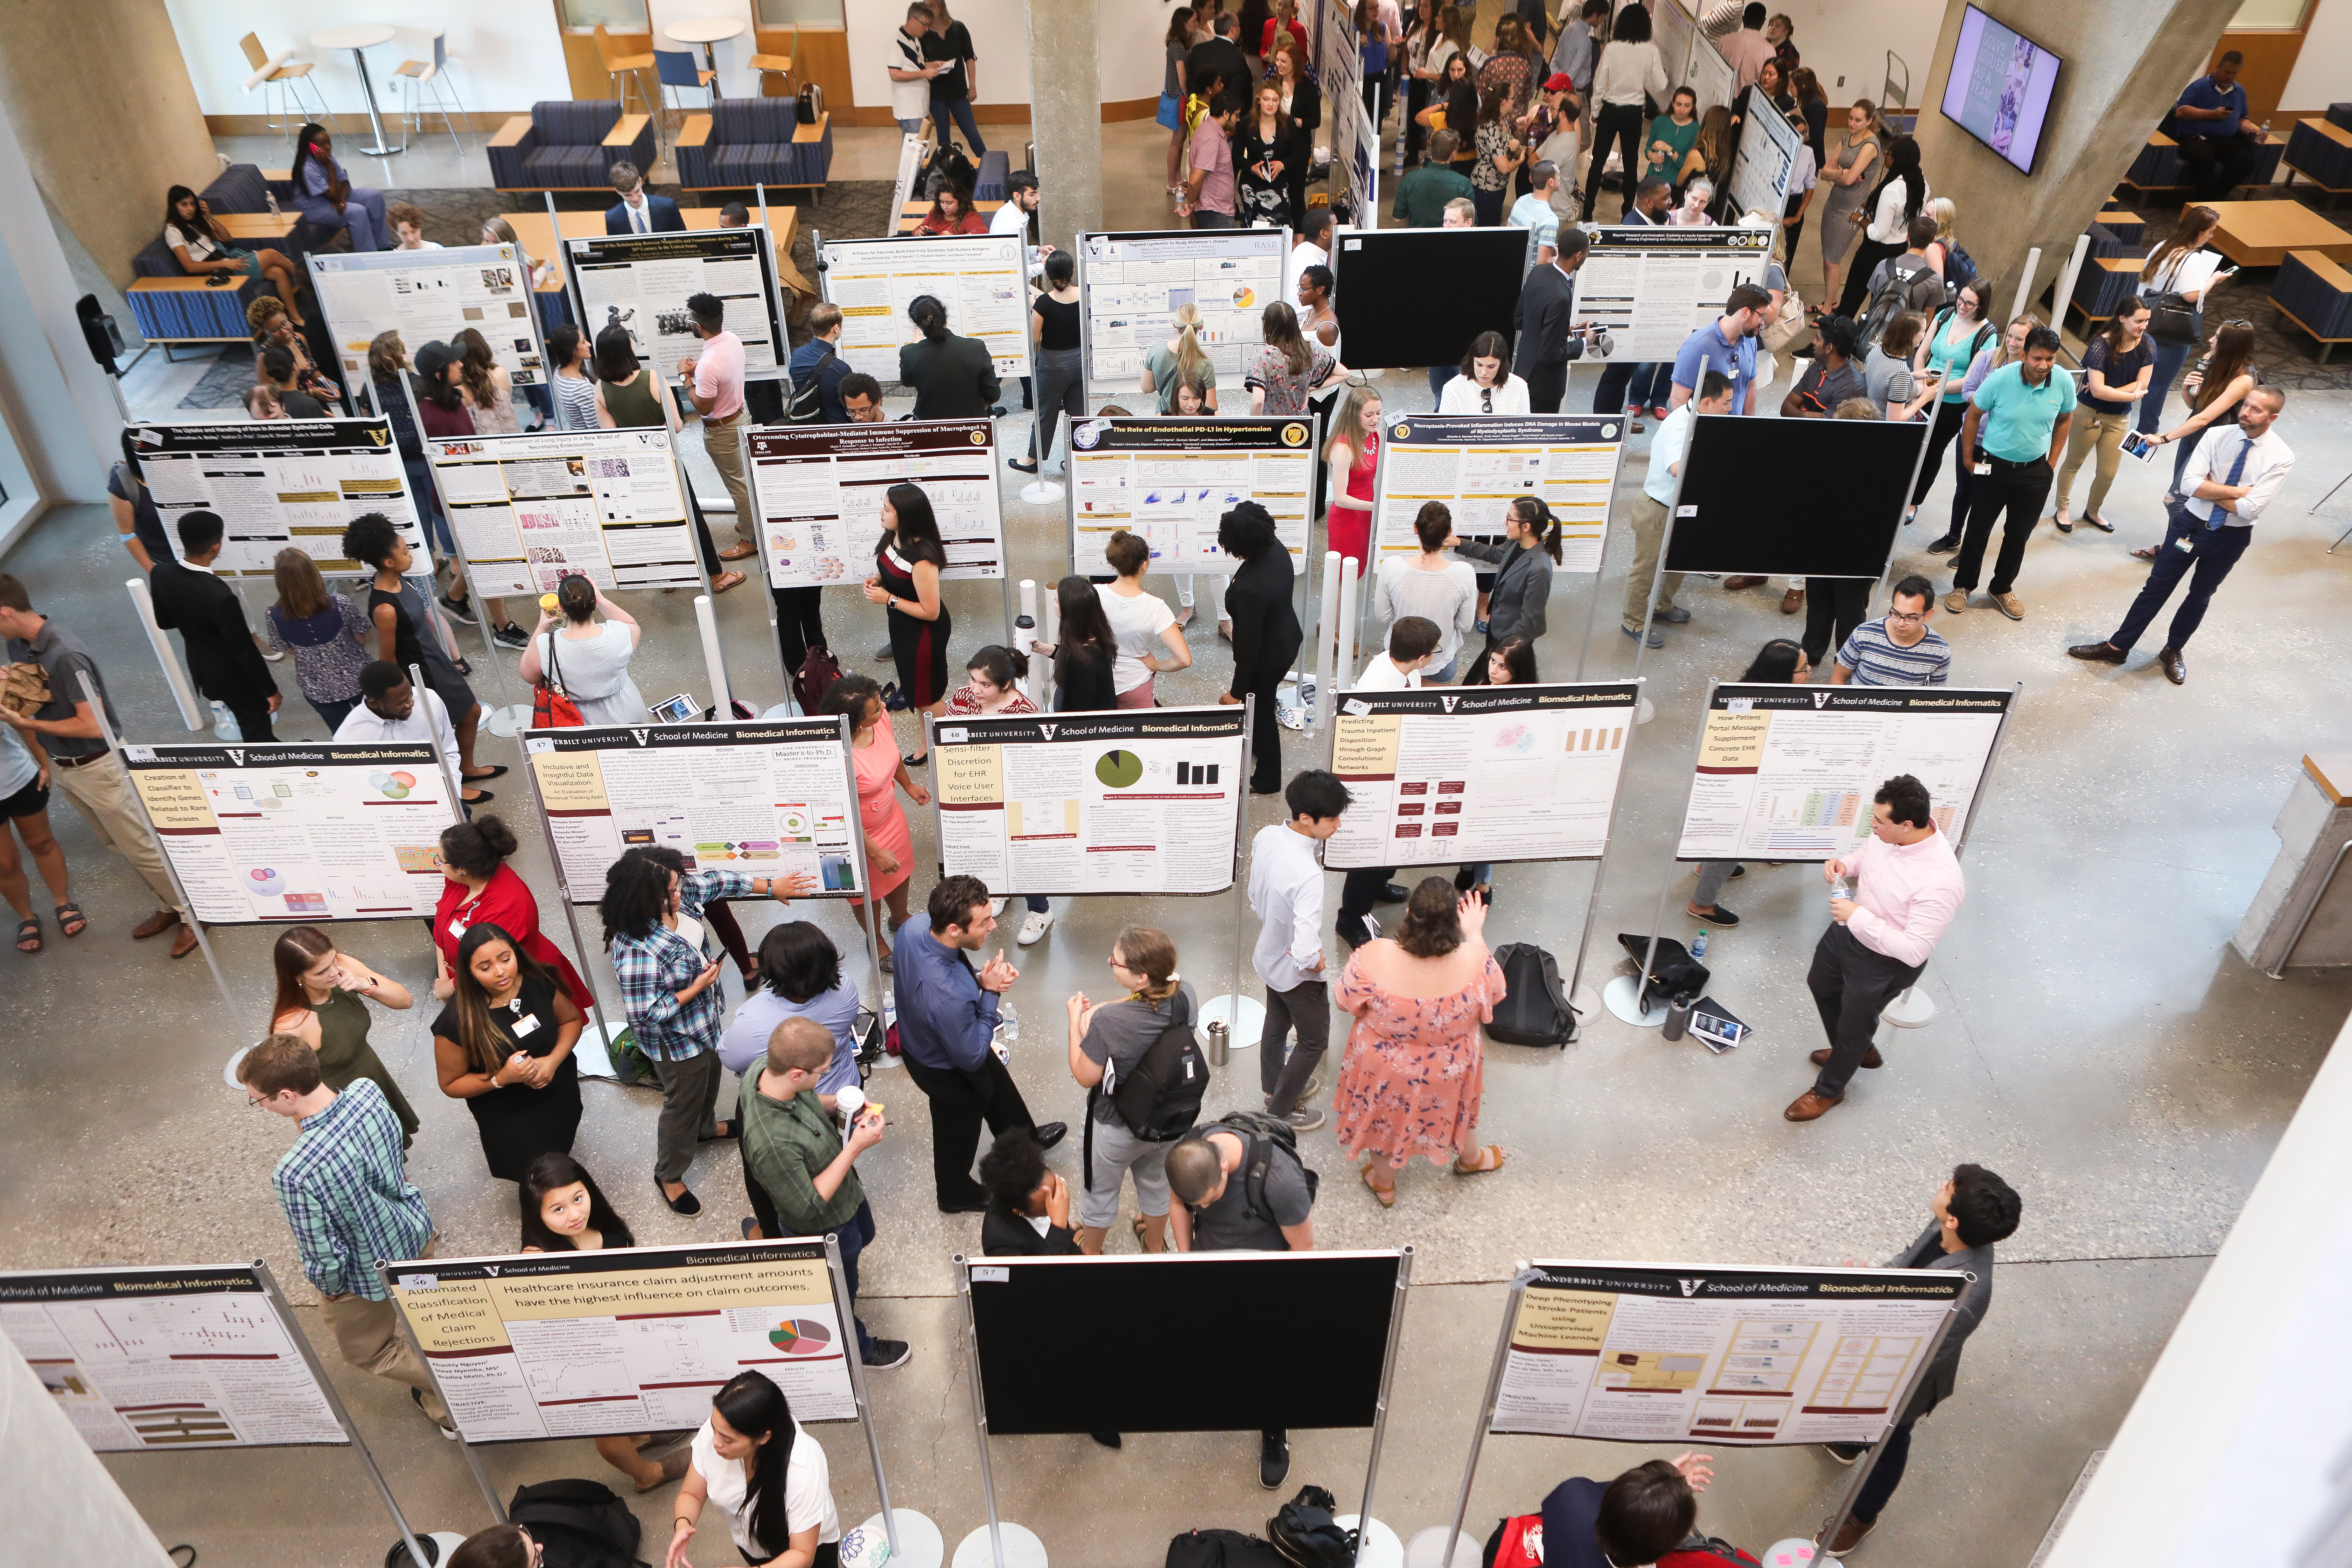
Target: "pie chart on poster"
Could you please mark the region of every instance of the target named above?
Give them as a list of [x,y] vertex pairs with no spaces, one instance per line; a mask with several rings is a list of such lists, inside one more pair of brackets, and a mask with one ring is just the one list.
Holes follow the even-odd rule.
[[1140,782],[1143,770],[1141,760],[1134,753],[1121,750],[1113,750],[1103,754],[1095,764],[1095,774],[1105,786],[1115,789],[1129,787]]
[[771,1343],[789,1355],[814,1355],[824,1353],[832,1346],[833,1333],[824,1323],[804,1320],[785,1320],[768,1333]]

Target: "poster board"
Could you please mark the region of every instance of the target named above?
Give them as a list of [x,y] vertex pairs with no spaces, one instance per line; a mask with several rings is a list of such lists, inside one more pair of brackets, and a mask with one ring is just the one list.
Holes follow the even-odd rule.
[[894,237],[900,214],[911,199],[917,173],[920,163],[925,144],[920,134],[905,134],[902,139],[894,177],[892,197],[885,216],[886,225],[885,237]]
[[1433,500],[1447,505],[1458,537],[1491,542],[1505,539],[1505,518],[1511,501],[1522,495],[1540,495],[1561,522],[1562,572],[1600,571],[1625,428],[1620,416],[1446,416],[1402,414],[1383,416],[1385,429],[1375,481],[1374,570],[1390,562],[1410,563],[1421,551],[1413,522],[1423,506]]
[[341,1444],[350,1441],[257,1272],[251,1268],[114,1266],[106,1268],[0,1273],[0,1327],[93,1451],[156,1452],[177,1449]]
[[789,342],[777,305],[776,272],[770,232],[756,225],[742,228],[565,238],[566,276],[575,320],[591,341],[609,324],[627,327],[639,357],[667,383],[678,380],[678,360],[698,352],[698,342],[685,302],[690,295],[708,291],[726,305],[725,327],[744,342],[746,379],[771,379],[788,373]]
[[[1765,418],[1725,415],[1696,416],[1663,564],[1667,572],[1814,575],[1876,579],[1887,571],[1913,484],[1931,434],[1928,424],[1814,418]],[[1805,484],[1757,487],[1751,480],[1759,460],[1791,475],[1834,476],[1835,504],[1823,504],[1823,492]]]
[[1494,331],[1511,342],[1517,308],[1532,252],[1532,231],[1507,225],[1479,228],[1398,228],[1338,232],[1331,263],[1335,277],[1333,302],[1348,366],[1356,371],[1458,364],[1471,342],[1482,331]]
[[752,428],[748,435],[754,502],[760,511],[760,552],[772,587],[857,585],[874,573],[883,498],[892,484],[915,483],[930,500],[949,563],[940,574],[946,580],[1001,580],[1007,574],[993,419],[979,418]]
[[536,434],[425,438],[423,444],[477,593],[491,595],[551,592],[565,575],[587,575],[601,590],[702,586],[704,580],[677,467],[665,428],[544,430]]
[[934,813],[940,876],[973,874],[992,889],[1051,894],[1206,894],[1233,887],[1242,815],[1246,806],[1244,708],[1241,704],[1009,718],[955,718],[935,725]]
[[1804,144],[1802,132],[1758,97],[1750,99],[1756,108],[1742,122],[1727,193],[1732,205],[1728,216],[1733,222],[1750,211],[1762,212],[1778,218],[1784,213],[1799,151]]
[[326,313],[346,389],[373,392],[367,360],[370,341],[384,331],[397,331],[412,358],[427,342],[448,342],[467,327],[478,330],[517,388],[545,384],[547,374],[533,299],[530,264],[517,245],[499,244],[429,249],[362,252],[312,251],[306,258],[314,291]]
[[1097,418],[1079,422],[1072,430],[1066,499],[1073,573],[1096,576],[1112,574],[1103,551],[1111,535],[1123,529],[1142,535],[1152,547],[1149,573],[1230,574],[1236,565],[1216,542],[1220,517],[1241,500],[1255,500],[1273,516],[1277,538],[1292,556],[1294,573],[1304,575],[1309,532],[1309,489],[1316,448],[1315,419],[1310,416],[1243,418]]
[[1638,682],[1426,688],[1386,692],[1339,691],[1328,764],[1354,799],[1325,851],[1325,865],[1333,869],[1599,858],[1606,849],[1611,816],[1640,699]]
[[1708,1265],[1653,1266],[1538,1261],[1517,1301],[1488,1431],[1646,1443],[1760,1446],[1875,1441],[1885,1434],[1930,1357],[1932,1342],[1969,1279],[1953,1270],[1859,1268],[1792,1269]]
[[843,331],[836,351],[851,370],[868,374],[886,385],[899,381],[898,348],[922,337],[906,312],[916,297],[931,294],[945,305],[950,332],[977,339],[988,347],[999,379],[1032,374],[1029,295],[1024,241],[1018,236],[989,236],[818,240],[819,278],[824,299],[843,310]]
[[1326,116],[1321,136],[1328,148],[1334,189],[1344,187],[1355,204],[1355,224],[1368,229],[1378,226],[1379,128],[1364,107],[1360,41],[1355,26],[1353,7],[1336,0],[1318,0],[1321,22],[1314,37],[1318,50],[1318,80],[1322,89]]
[[1682,0],[1662,0],[1650,6],[1654,43],[1659,54],[1669,89],[1689,82],[1691,55],[1694,47],[1709,47],[1700,40],[1696,20]]
[[460,1436],[476,1444],[694,1428],[709,1417],[712,1395],[737,1373],[755,1369],[776,1382],[800,1422],[852,1420],[858,1415],[824,1242],[797,1240],[520,1255],[383,1264],[381,1272],[431,1372]]
[[205,923],[310,923],[414,916],[429,919],[446,885],[438,846],[441,831],[463,818],[446,781],[442,757],[432,743],[357,745],[277,742],[232,745],[123,745],[128,772],[196,918]]
[[1717,226],[1605,226],[1591,231],[1588,258],[1576,275],[1577,314],[1611,331],[1613,353],[1601,363],[1672,361],[1691,332],[1719,317],[1731,289],[1743,282],[1760,281],[1770,258],[1776,231]]
[[174,559],[179,558],[178,517],[190,510],[213,510],[226,525],[223,546],[211,569],[220,576],[273,578],[276,553],[290,545],[305,550],[324,574],[358,574],[373,570],[341,556],[341,532],[358,516],[377,511],[390,519],[421,561],[428,558],[416,502],[385,419],[362,417],[318,420],[179,424],[136,423],[127,426]]
[[816,879],[820,891],[802,897],[853,897],[863,889],[863,857],[845,719],[838,716],[732,722],[532,730],[524,735],[524,752],[550,826],[550,841],[575,904],[599,901],[610,866],[632,847],[665,845],[679,852],[689,869],[725,869],[760,877],[803,872]]
[[1695,773],[1676,847],[1676,860],[1756,858],[1817,862],[1853,852],[1870,833],[1873,795],[1889,776],[1910,773],[1927,788],[1934,822],[1956,841],[1965,838],[1990,759],[2017,694],[2012,689],[1731,684],[1716,687],[1706,715]]
[[1173,312],[1184,303],[1195,303],[1202,316],[1200,339],[1216,371],[1221,396],[1246,397],[1241,378],[1262,343],[1262,309],[1278,297],[1292,236],[1288,229],[1234,229],[1079,234],[1076,247],[1087,406],[1090,412],[1108,401],[1138,409],[1145,353],[1174,335]]
[[1701,117],[1711,106],[1730,106],[1738,93],[1738,72],[1721,52],[1718,40],[1701,36],[1696,37],[1690,49],[1688,68],[1684,79],[1696,92]]

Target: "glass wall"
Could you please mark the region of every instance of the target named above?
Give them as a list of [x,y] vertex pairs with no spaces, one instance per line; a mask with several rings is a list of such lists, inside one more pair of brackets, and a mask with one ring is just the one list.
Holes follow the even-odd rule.
[[777,27],[799,25],[835,26],[845,26],[845,0],[757,0],[757,13],[761,26]]

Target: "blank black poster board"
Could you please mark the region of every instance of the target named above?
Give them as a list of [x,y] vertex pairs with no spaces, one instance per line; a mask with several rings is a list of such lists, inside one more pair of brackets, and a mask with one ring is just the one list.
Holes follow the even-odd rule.
[[1347,365],[1361,369],[1457,364],[1475,335],[1490,329],[1509,338],[1527,259],[1529,230],[1505,226],[1465,229],[1394,229],[1336,234],[1334,302]]
[[1664,568],[1670,572],[1877,578],[1885,568],[1928,434],[1928,426],[1869,420],[1772,418],[1726,415],[1696,417]]
[[[1297,1253],[972,1259],[971,1293],[989,1429],[992,1436],[1106,1431],[1199,1431],[1371,1426],[1397,1292],[1399,1254]],[[1313,1326],[1311,1351],[1294,1335],[1264,1331],[1274,1321]]]

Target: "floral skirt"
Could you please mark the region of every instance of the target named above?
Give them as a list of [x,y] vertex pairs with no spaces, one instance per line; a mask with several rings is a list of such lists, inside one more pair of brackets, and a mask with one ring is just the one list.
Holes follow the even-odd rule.
[[1443,1164],[1468,1147],[1478,1122],[1483,1083],[1483,1052],[1476,1030],[1432,1041],[1391,1039],[1360,1021],[1350,1030],[1334,1097],[1337,1141],[1351,1158],[1366,1149],[1385,1156],[1391,1168],[1402,1168],[1415,1152]]

